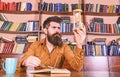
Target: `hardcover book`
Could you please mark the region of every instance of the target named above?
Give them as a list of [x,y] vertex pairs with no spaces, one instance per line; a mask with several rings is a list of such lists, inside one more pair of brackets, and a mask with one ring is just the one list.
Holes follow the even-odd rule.
[[65,69],[52,68],[44,68],[46,69],[34,70],[29,71],[29,73],[36,74],[64,74],[68,75],[69,73],[69,76],[71,72],[69,70]]

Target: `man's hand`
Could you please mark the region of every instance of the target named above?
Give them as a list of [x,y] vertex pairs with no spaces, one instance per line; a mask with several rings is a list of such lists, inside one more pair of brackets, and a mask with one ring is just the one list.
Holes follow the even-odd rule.
[[40,66],[41,62],[42,61],[38,58],[34,56],[29,56],[23,63],[23,65],[28,66],[30,66],[35,67]]
[[77,44],[77,46],[81,48],[82,45],[86,37],[86,29],[84,25],[85,24],[81,24],[78,28],[74,29],[73,32],[75,36],[75,40]]

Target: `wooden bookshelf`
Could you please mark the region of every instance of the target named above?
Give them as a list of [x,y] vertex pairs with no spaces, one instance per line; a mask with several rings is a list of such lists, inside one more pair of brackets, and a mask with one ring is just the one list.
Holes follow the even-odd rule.
[[73,13],[71,12],[54,12],[44,11],[39,12],[42,14],[53,15],[73,15]]
[[13,34],[28,34],[33,33],[44,32],[42,31],[22,31],[18,32],[14,31],[4,31],[0,30],[0,33],[4,33]]
[[[120,57],[118,56],[85,56],[84,67],[83,66],[83,71],[120,71]],[[39,24],[41,28],[42,24],[42,20],[41,17],[42,19],[41,15],[43,14],[48,15],[71,15],[72,17],[73,13],[71,12],[57,12],[41,11],[0,11],[0,13],[11,14],[23,14],[21,15],[30,14],[28,15],[33,14],[39,14]],[[83,20],[84,24],[86,20],[85,17],[86,15],[93,16],[111,16],[109,17],[114,16],[120,16],[120,13],[101,13],[91,12],[87,12],[83,11],[82,13],[83,17]],[[6,31],[0,31],[0,33],[11,34],[30,34],[32,33],[37,34],[38,32],[38,38],[41,34],[42,33],[44,32],[42,31],[38,30],[40,31],[24,32],[26,31],[22,32]],[[91,32],[87,32],[87,35],[106,36],[119,36],[120,34],[110,33],[103,33]],[[9,57],[16,57],[20,59],[23,55],[24,54],[6,54],[0,53],[0,57],[4,58]],[[69,36],[73,35],[73,33],[69,33],[65,32],[67,33],[61,33],[64,35],[71,35]],[[85,4],[84,0],[82,0],[82,3]],[[40,0],[41,5],[42,4],[42,0]],[[80,2],[80,0],[77,1]]]
[[98,16],[120,16],[120,13],[107,13],[97,12],[99,13],[95,12],[85,12],[85,15]]
[[106,33],[94,32],[87,32],[88,35],[100,35],[113,36],[120,35],[119,33]]
[[0,10],[0,13],[13,14],[39,14],[39,11],[6,11]]

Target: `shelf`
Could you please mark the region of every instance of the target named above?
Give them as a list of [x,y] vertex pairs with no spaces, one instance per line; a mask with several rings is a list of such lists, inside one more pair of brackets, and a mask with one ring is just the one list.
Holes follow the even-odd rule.
[[[39,14],[39,13],[39,11],[0,11],[0,13],[13,14]],[[119,16],[120,14],[120,13],[103,13],[89,12],[84,12],[85,15],[89,15],[98,16]],[[73,15],[73,13],[71,12],[52,12],[46,11],[42,11],[40,12],[41,14],[54,15]],[[82,13],[83,15],[83,12]]]
[[53,15],[73,15],[73,13],[71,12],[52,12],[44,11],[39,12],[42,14]]
[[11,53],[0,53],[0,55],[7,55],[11,56],[18,55],[23,55],[23,54]]
[[86,12],[83,14],[87,15],[98,16],[120,16],[120,13],[107,13],[97,12],[99,13],[93,12]]
[[13,14],[39,14],[39,11],[0,11],[0,13]]
[[3,60],[4,59],[9,57],[12,58],[10,57],[15,57],[19,59],[24,55],[22,54],[17,54],[11,53],[13,54],[9,53],[9,54],[4,53],[0,53],[0,58],[1,56]]
[[28,32],[22,31],[24,32],[20,31],[22,32],[10,31],[1,31],[0,29],[0,33],[4,33],[11,34],[28,34],[33,33],[44,32],[42,31],[28,31],[30,32],[26,31]]
[[87,35],[102,35],[113,36],[120,35],[120,34],[112,33],[104,33],[92,32],[87,32]]
[[[87,35],[103,35],[107,36],[105,35],[109,36],[113,36],[120,35],[120,34],[112,33],[104,33],[92,32],[87,32]],[[75,35],[71,32],[62,32],[63,35]]]

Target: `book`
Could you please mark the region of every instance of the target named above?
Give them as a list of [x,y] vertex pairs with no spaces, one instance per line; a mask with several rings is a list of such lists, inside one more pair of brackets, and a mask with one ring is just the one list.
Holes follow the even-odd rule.
[[104,23],[103,18],[99,18],[95,17],[93,18],[93,22]]
[[117,24],[120,24],[120,17],[119,15],[117,22]]
[[0,20],[3,21],[7,21],[7,18],[2,14],[0,14]]
[[31,77],[70,77],[70,74],[30,74]]
[[25,44],[18,44],[16,43],[13,49],[12,53],[22,54],[24,50]]
[[71,72],[69,70],[65,69],[52,68],[44,68],[46,69],[34,70],[30,70],[29,73],[36,74],[69,74],[69,76]]
[[26,11],[31,11],[32,9],[32,3],[28,2],[26,4]]
[[7,37],[2,36],[1,38],[0,36],[0,40],[3,42],[14,42],[14,40]]

